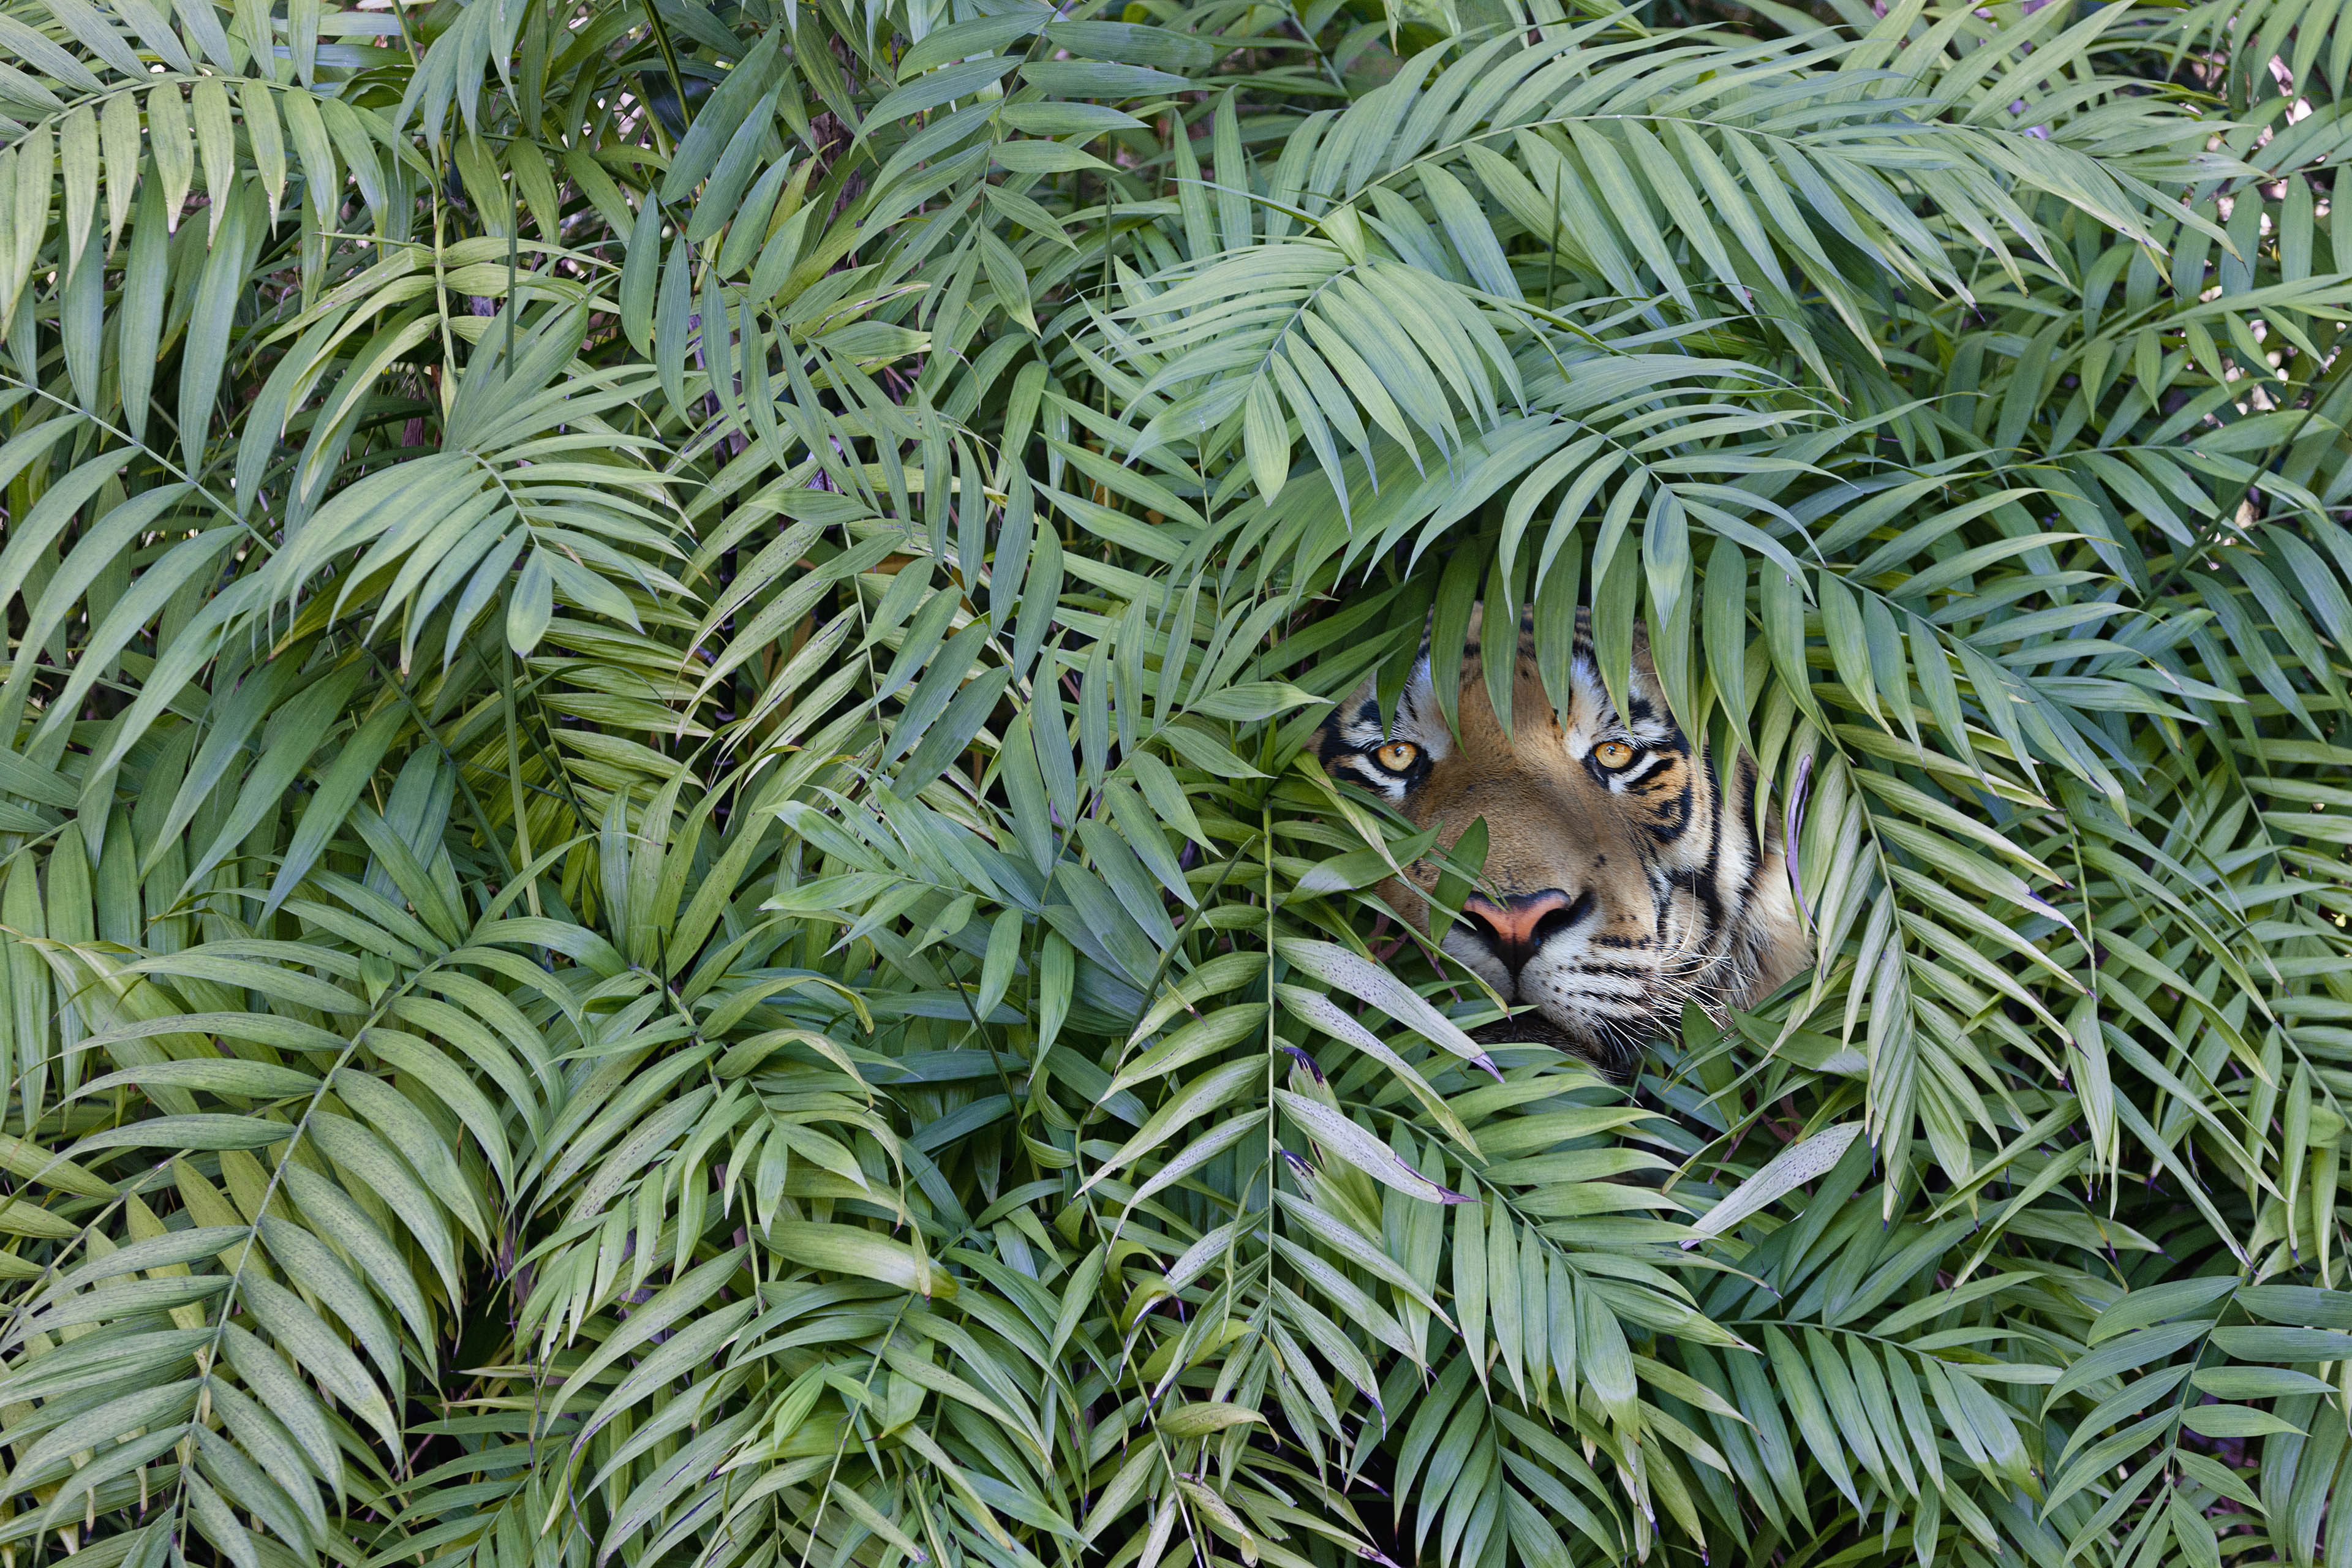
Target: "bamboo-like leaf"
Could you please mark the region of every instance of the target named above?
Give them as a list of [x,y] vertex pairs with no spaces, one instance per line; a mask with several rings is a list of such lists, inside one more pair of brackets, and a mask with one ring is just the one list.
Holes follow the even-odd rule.
[[[0,1542],[32,1567],[450,1557],[509,1568],[564,1532],[589,1556],[704,1560],[773,1538],[796,1557],[1315,1561],[1412,1552],[1449,1567],[1638,1560],[2333,1563],[2339,1556],[2346,1036],[2344,649],[2352,613],[2341,357],[2352,241],[2337,184],[2352,32],[2303,0],[2040,7],[1578,12],[992,9],[465,6],[440,19],[315,1],[26,0],[0,16],[0,1051],[1,1406],[17,1492]],[[1640,731],[1696,831],[1600,847],[1640,801],[1590,768],[1600,692]],[[1563,893],[1576,916],[1505,991],[1452,908],[1475,874],[1488,896]],[[1378,785],[1338,703],[1362,689],[1429,772]],[[1622,1091],[1545,1042],[1555,1026],[1629,1068]]]

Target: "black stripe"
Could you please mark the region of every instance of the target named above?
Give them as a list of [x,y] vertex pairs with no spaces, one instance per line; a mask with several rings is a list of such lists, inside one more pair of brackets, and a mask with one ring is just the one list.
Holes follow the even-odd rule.
[[1658,844],[1674,845],[1687,831],[1691,819],[1691,785],[1686,780],[1675,798],[1667,806],[1660,808],[1661,816],[1668,820],[1646,825],[1645,829]]
[[1710,814],[1710,836],[1706,858],[1698,874],[1700,879],[1695,889],[1708,911],[1708,924],[1710,934],[1721,931],[1725,920],[1725,911],[1720,891],[1717,885],[1721,839],[1721,805],[1718,778],[1710,757],[1705,762],[1706,777],[1715,800],[1715,807]]
[[1748,863],[1742,888],[1743,910],[1753,898],[1764,859],[1755,811],[1757,769],[1753,760],[1742,758],[1739,771],[1738,809],[1739,822],[1747,840]]
[[1652,757],[1651,763],[1642,767],[1637,773],[1612,775],[1625,789],[1635,787],[1677,762],[1677,755],[1662,754]]
[[[1358,748],[1344,736],[1346,720],[1336,710],[1318,731],[1317,754],[1328,772],[1347,757],[1355,753]],[[1368,700],[1358,709],[1353,716],[1356,722],[1377,725],[1379,717],[1377,700]]]

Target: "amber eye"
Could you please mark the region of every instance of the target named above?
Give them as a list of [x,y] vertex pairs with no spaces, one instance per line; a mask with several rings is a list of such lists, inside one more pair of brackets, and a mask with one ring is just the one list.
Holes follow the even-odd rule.
[[1595,747],[1592,755],[1604,768],[1614,770],[1625,767],[1635,757],[1634,748],[1625,742],[1612,741],[1604,742]]
[[1372,753],[1373,760],[1382,769],[1391,773],[1402,773],[1409,770],[1420,756],[1420,747],[1410,742],[1395,742],[1382,746]]

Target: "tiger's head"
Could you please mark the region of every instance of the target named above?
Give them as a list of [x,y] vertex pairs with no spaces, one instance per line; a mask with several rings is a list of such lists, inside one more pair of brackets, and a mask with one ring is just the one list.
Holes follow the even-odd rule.
[[1320,761],[1329,776],[1376,791],[1449,848],[1481,817],[1489,834],[1485,870],[1500,899],[1474,894],[1448,931],[1428,929],[1437,868],[1423,860],[1377,890],[1399,914],[1515,1003],[1531,1004],[1570,1048],[1620,1079],[1633,1073],[1642,1046],[1679,1026],[1685,1002],[1739,1006],[1770,991],[1810,962],[1779,849],[1769,845],[1754,817],[1754,763],[1739,757],[1727,793],[1714,763],[1675,724],[1638,626],[1625,714],[1614,710],[1596,664],[1586,616],[1579,613],[1567,709],[1556,714],[1539,679],[1532,635],[1523,623],[1517,641],[1512,735],[1507,738],[1487,698],[1481,658],[1500,654],[1474,620],[1459,679],[1458,736],[1449,731],[1433,694],[1427,648],[1402,694],[1392,728],[1384,729],[1371,679],[1336,709],[1317,737]]

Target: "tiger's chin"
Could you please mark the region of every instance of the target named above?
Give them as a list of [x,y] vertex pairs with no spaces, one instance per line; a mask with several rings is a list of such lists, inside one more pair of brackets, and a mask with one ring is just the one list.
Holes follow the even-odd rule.
[[1511,1016],[1471,1031],[1472,1038],[1486,1046],[1527,1045],[1547,1047],[1577,1057],[1612,1083],[1628,1087],[1639,1077],[1647,1048],[1658,1040],[1678,1033],[1684,1025],[1680,1004],[1662,1000],[1629,1010],[1602,1012],[1587,1006],[1547,1007],[1539,1004],[1514,1003]]
[[1639,1076],[1645,1047],[1666,1032],[1668,1022],[1662,1016],[1649,1020],[1619,1019],[1582,1020],[1569,1027],[1532,1007],[1519,1007],[1512,1016],[1470,1031],[1472,1040],[1487,1047],[1523,1045],[1549,1048],[1579,1058],[1607,1080],[1620,1086],[1630,1086]]
[[1654,1042],[1682,1031],[1685,1001],[1709,1007],[1733,965],[1692,955],[1672,966],[1700,981],[1672,984],[1620,953],[1615,961],[1564,944],[1562,950],[1540,953],[1514,976],[1472,937],[1457,930],[1441,943],[1442,950],[1475,973],[1514,1007],[1512,1016],[1473,1032],[1474,1038],[1486,1045],[1528,1044],[1550,1047],[1580,1058],[1612,1082],[1627,1086],[1638,1077],[1645,1049]]

